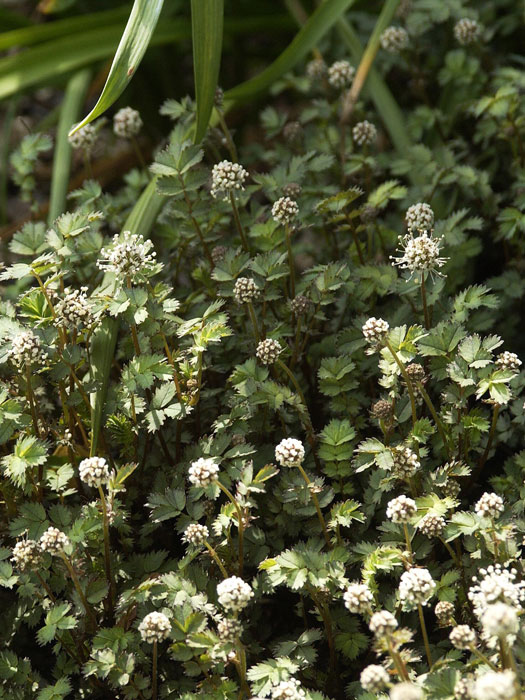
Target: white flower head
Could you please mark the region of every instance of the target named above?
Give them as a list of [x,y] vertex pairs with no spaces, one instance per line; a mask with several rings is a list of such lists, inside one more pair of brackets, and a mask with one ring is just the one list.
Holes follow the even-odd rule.
[[475,511],[478,516],[493,519],[498,517],[504,510],[504,501],[500,496],[494,493],[485,492],[478,501],[475,506]]
[[82,149],[87,152],[90,152],[96,141],[97,135],[97,129],[91,124],[87,124],[68,136],[68,140],[71,146],[75,149]]
[[476,642],[476,633],[469,625],[457,625],[450,631],[449,638],[454,647],[461,650],[465,650],[471,648]]
[[373,664],[364,668],[360,675],[360,683],[365,691],[373,693],[377,693],[383,690],[389,684],[389,675],[386,669],[380,665]]
[[434,513],[428,513],[417,523],[417,528],[426,536],[430,538],[440,536],[446,525],[444,518]]
[[139,625],[138,629],[143,641],[152,644],[156,642],[159,643],[163,641],[168,637],[171,630],[171,624],[167,616],[159,612],[152,612],[145,616]]
[[256,355],[260,362],[265,365],[270,365],[276,362],[283,348],[277,340],[269,338],[258,343],[256,350]]
[[42,560],[42,551],[38,542],[31,539],[25,539],[17,542],[13,548],[11,560],[20,571],[24,571],[27,569],[37,569]]
[[249,175],[248,171],[243,168],[240,164],[225,160],[213,165],[212,174],[212,184],[211,193],[214,198],[220,196],[226,199],[237,191],[244,190],[244,184]]
[[414,609],[417,605],[425,606],[433,595],[436,588],[436,584],[428,570],[429,569],[413,567],[401,575],[399,586],[399,597],[403,607],[406,610]]
[[391,634],[398,627],[398,623],[395,617],[388,611],[384,610],[373,613],[369,622],[369,628],[372,633],[377,636],[380,637]]
[[197,523],[192,523],[188,525],[184,532],[183,541],[194,546],[200,546],[207,540],[209,536],[209,532],[208,528],[204,525]]
[[515,685],[516,679],[514,672],[510,670],[506,670],[501,672],[489,671],[478,677],[474,684],[473,691],[473,695],[476,700],[512,700],[516,695],[516,689]]
[[188,478],[192,485],[203,488],[208,486],[218,479],[219,467],[216,463],[213,458],[202,458],[202,457],[192,463],[188,472]]
[[111,245],[101,250],[97,266],[102,270],[114,273],[120,284],[143,282],[157,272],[163,266],[157,262],[153,244],[151,240],[145,240],[141,234],[133,234],[129,231],[124,231],[122,235],[114,235]]
[[52,555],[57,555],[64,551],[70,544],[69,538],[61,531],[54,527],[49,527],[43,534],[40,539],[39,543],[42,550],[48,552]]
[[398,238],[399,247],[398,251],[399,257],[391,256],[392,264],[410,272],[410,279],[415,276],[418,277],[427,273],[431,275],[444,276],[439,270],[446,262],[448,258],[440,257],[440,247],[443,237],[436,238],[430,233],[426,231],[420,231],[418,235],[414,236],[413,231],[407,234]]
[[432,208],[428,203],[420,202],[409,207],[406,213],[405,220],[409,232],[427,231],[432,230],[434,223],[434,212]]
[[407,32],[404,28],[397,26],[390,26],[383,31],[380,37],[380,43],[382,48],[390,53],[397,54],[409,47],[409,36]]
[[375,350],[387,335],[389,330],[389,325],[387,321],[380,318],[371,317],[362,325],[362,331],[366,341],[370,344],[372,350]]
[[475,42],[480,38],[482,31],[482,27],[476,20],[468,18],[463,18],[456,22],[454,29],[454,35],[459,44],[466,46]]
[[498,355],[496,360],[496,364],[499,368],[503,369],[507,369],[516,372],[518,372],[522,364],[522,362],[516,354],[508,351],[504,351]]
[[331,86],[337,89],[343,89],[349,87],[351,84],[355,74],[355,69],[347,60],[340,60],[333,63],[328,69],[328,81]]
[[504,638],[510,635],[516,635],[519,628],[518,612],[516,608],[500,601],[488,606],[487,607],[481,617],[481,623],[485,634],[489,637],[493,637]]
[[370,145],[376,141],[377,137],[377,130],[374,124],[366,120],[356,123],[352,130],[352,137],[354,142],[359,146]]
[[57,301],[54,306],[56,315],[55,324],[59,327],[70,329],[87,329],[91,327],[95,321],[92,303],[86,294],[87,286],[82,288],[73,290],[69,289],[64,290],[64,296]]
[[88,485],[92,487],[97,487],[108,482],[110,477],[109,468],[106,460],[101,457],[90,457],[81,461],[79,465],[79,475],[81,480]]
[[415,452],[409,446],[405,446],[401,447],[397,447],[392,450],[393,466],[393,472],[399,479],[407,479],[414,475],[421,467],[421,463]]
[[272,206],[272,218],[278,223],[285,224],[289,224],[296,218],[299,213],[299,206],[295,200],[287,196],[278,199]]
[[305,456],[305,450],[302,442],[294,438],[285,438],[275,447],[275,457],[277,462],[282,466],[292,467],[302,464]]
[[272,688],[271,700],[302,700],[306,698],[306,694],[299,681],[294,678],[289,678],[288,680],[282,681],[277,685]]
[[422,700],[423,696],[423,690],[418,686],[409,682],[405,682],[394,685],[390,691],[390,700]]
[[499,564],[479,570],[479,577],[472,578],[474,585],[469,589],[468,596],[473,605],[475,614],[481,619],[488,606],[497,602],[502,602],[519,609],[525,599],[525,582],[516,582],[517,574],[516,569],[504,568]]
[[114,116],[113,121],[113,128],[115,135],[121,138],[129,139],[138,135],[143,125],[143,122],[138,111],[128,106],[119,110]]
[[8,359],[19,369],[24,369],[30,366],[35,366],[42,365],[47,358],[47,356],[41,345],[40,339],[31,330],[21,332],[14,336],[11,342],[11,346],[8,350]]
[[413,516],[417,513],[417,506],[414,500],[404,495],[401,495],[388,502],[386,513],[387,517],[395,523],[406,523],[410,521]]
[[217,594],[220,605],[229,611],[236,612],[243,610],[249,603],[254,594],[250,585],[237,576],[233,576],[220,582],[217,586]]
[[373,595],[369,587],[363,583],[352,582],[349,585],[343,595],[345,607],[352,613],[365,613],[369,611],[373,602]]

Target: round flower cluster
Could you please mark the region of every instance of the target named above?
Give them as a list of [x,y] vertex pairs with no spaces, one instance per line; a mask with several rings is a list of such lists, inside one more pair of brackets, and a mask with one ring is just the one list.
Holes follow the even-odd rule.
[[375,142],[377,138],[377,130],[374,124],[366,120],[359,122],[352,128],[352,136],[355,143],[361,146],[365,145],[369,145]]
[[347,60],[340,60],[333,63],[328,69],[328,81],[331,86],[337,89],[343,89],[350,86],[355,74],[355,69]]
[[423,691],[415,684],[408,682],[405,682],[394,685],[390,692],[390,700],[422,700],[423,696]]
[[428,570],[424,568],[412,568],[401,575],[399,586],[399,594],[400,600],[405,610],[410,610],[419,605],[426,605],[436,589],[436,584]]
[[360,682],[364,690],[371,693],[377,693],[383,690],[389,682],[389,675],[386,669],[382,665],[371,664],[363,669],[360,675]]
[[138,629],[141,636],[142,640],[150,644],[163,642],[168,637],[171,630],[171,625],[167,616],[161,613],[155,611],[145,616],[139,625]]
[[292,299],[290,303],[290,306],[293,313],[298,316],[306,315],[310,309],[312,305],[311,300],[307,297],[302,295],[298,295]]
[[502,602],[497,602],[487,607],[481,619],[483,630],[489,637],[496,637],[500,638],[517,634],[519,627],[519,622],[516,608],[510,606]]
[[479,517],[494,518],[498,517],[504,510],[504,501],[500,496],[494,493],[485,492],[475,505],[475,512]]
[[516,677],[513,671],[509,670],[500,672],[494,671],[490,671],[478,676],[474,684],[473,691],[473,696],[478,700],[512,700],[516,695]]
[[423,517],[416,527],[426,536],[430,538],[440,536],[445,528],[446,522],[443,517],[433,513],[429,513]]
[[242,623],[239,620],[231,618],[224,618],[219,621],[217,625],[217,630],[219,638],[223,641],[233,641],[241,636],[243,629]]
[[405,216],[405,221],[409,232],[416,232],[421,230],[428,231],[432,229],[434,224],[434,212],[430,205],[426,203],[420,202],[409,207]]
[[108,464],[104,458],[100,457],[90,457],[81,461],[79,465],[79,475],[81,480],[89,486],[95,487],[108,482],[110,477]]
[[20,369],[24,369],[29,366],[43,364],[46,359],[46,352],[42,349],[40,339],[29,330],[20,332],[12,338],[11,346],[8,351],[8,356],[12,363]]
[[439,601],[436,605],[434,609],[435,614],[439,625],[445,627],[454,624],[453,620],[454,612],[454,605],[447,601]]
[[522,364],[522,362],[516,354],[508,351],[504,351],[497,356],[496,363],[500,369],[508,369],[512,371],[518,371]]
[[197,523],[190,523],[185,530],[182,538],[185,543],[195,546],[201,546],[207,540],[209,536],[209,532],[208,528],[204,525]]
[[48,552],[52,555],[56,555],[64,551],[64,549],[70,545],[70,540],[63,532],[54,527],[49,527],[43,534],[40,539],[39,543],[42,550]]
[[42,558],[42,551],[38,542],[31,539],[25,539],[16,543],[12,551],[12,555],[11,560],[20,571],[24,571],[27,569],[36,569],[40,565]]
[[115,235],[110,246],[101,250],[101,256],[97,262],[98,269],[114,273],[119,283],[140,281],[152,274],[157,266],[156,255],[151,240],[145,240],[141,234],[133,234],[129,231],[124,231],[122,236]]
[[251,278],[239,277],[236,281],[234,287],[234,296],[236,301],[240,304],[250,302],[260,295],[260,290],[255,281]]
[[188,472],[188,478],[192,485],[203,488],[208,486],[218,479],[219,467],[215,462],[213,458],[202,458],[202,457],[192,463]]
[[411,277],[416,273],[422,273],[429,272],[435,274],[441,274],[436,271],[443,266],[447,260],[447,258],[440,257],[440,245],[442,238],[434,238],[425,231],[414,237],[412,233],[399,237],[399,257],[391,256],[392,264],[399,266],[400,269],[406,269],[410,271]]
[[480,24],[475,20],[468,18],[462,18],[454,25],[454,35],[456,40],[462,45],[469,45],[477,41],[481,34],[482,29]]
[[227,251],[226,247],[221,245],[217,245],[212,249],[211,254],[212,260],[215,265],[223,260],[225,256]]
[[468,596],[472,603],[476,614],[480,619],[490,604],[497,602],[503,602],[516,608],[521,607],[521,603],[525,600],[525,582],[516,583],[517,569],[505,569],[499,563],[494,566],[490,566],[479,571],[480,577],[473,577],[474,585],[469,589]]
[[317,81],[325,77],[327,70],[327,66],[322,58],[317,58],[308,62],[306,69],[306,74],[308,78],[312,81]]
[[391,634],[399,626],[396,619],[389,611],[384,610],[373,613],[369,622],[369,628],[372,633],[379,637]]
[[284,185],[282,189],[284,196],[290,197],[295,200],[301,193],[302,189],[301,185],[295,182],[291,182]]
[[393,408],[391,402],[387,400],[381,399],[372,405],[371,412],[372,416],[380,420],[387,420],[391,419],[393,412]]
[[375,344],[379,343],[384,338],[388,332],[389,328],[388,322],[380,318],[370,317],[362,327],[362,331],[365,338],[368,343]]
[[407,31],[401,27],[395,26],[390,26],[383,31],[380,38],[381,47],[390,53],[396,54],[399,53],[407,48],[409,44],[409,37]]
[[273,364],[278,358],[282,350],[281,344],[276,340],[268,338],[258,343],[256,351],[256,355],[260,362],[266,365]]
[[275,447],[275,457],[277,462],[282,466],[292,467],[302,464],[305,456],[305,451],[302,442],[294,438],[285,438]]
[[76,149],[82,149],[87,152],[91,150],[95,143],[97,135],[97,131],[92,124],[88,124],[68,136],[68,140],[71,146]]
[[239,577],[234,576],[220,582],[217,587],[218,602],[227,610],[238,612],[245,608],[249,603],[254,594],[250,586]]
[[421,464],[416,454],[409,447],[405,446],[406,447],[398,447],[392,450],[393,464],[394,462],[393,471],[397,477],[403,479],[409,478],[415,474],[420,468]]
[[211,194],[215,199],[218,195],[222,195],[226,198],[231,194],[239,190],[244,190],[244,184],[249,174],[240,164],[224,160],[213,166],[212,173],[212,183]]
[[290,121],[284,126],[283,131],[283,136],[287,141],[292,143],[298,140],[302,136],[303,132],[303,127],[299,121]]
[[271,212],[274,220],[279,223],[284,224],[289,224],[295,219],[299,212],[298,202],[287,196],[279,198],[273,205]]
[[460,650],[466,650],[476,643],[476,633],[469,625],[457,625],[450,631],[449,638],[454,647]]
[[368,612],[373,602],[373,595],[370,589],[366,584],[353,582],[355,583],[350,583],[343,595],[345,607],[352,613],[358,613],[360,614]]
[[54,306],[56,315],[55,324],[60,327],[67,328],[88,328],[92,326],[94,322],[93,312],[91,303],[86,294],[88,287],[83,287],[79,290],[72,290],[66,289],[63,298],[60,298]]
[[129,139],[138,135],[143,125],[143,122],[139,112],[128,106],[119,110],[114,116],[113,121],[113,129],[116,136],[123,138]]
[[395,523],[407,523],[417,513],[417,506],[414,500],[404,495],[400,495],[388,503],[386,513],[387,517]]
[[285,681],[282,681],[272,689],[271,700],[301,700],[306,698],[306,693],[301,687],[300,683],[297,679],[291,678]]
[[412,362],[406,366],[405,370],[407,374],[412,381],[419,382],[425,382],[427,378],[425,370],[423,366],[418,363]]
[[456,682],[454,688],[454,697],[458,700],[469,700],[472,696],[472,691],[471,684],[467,678],[459,678]]

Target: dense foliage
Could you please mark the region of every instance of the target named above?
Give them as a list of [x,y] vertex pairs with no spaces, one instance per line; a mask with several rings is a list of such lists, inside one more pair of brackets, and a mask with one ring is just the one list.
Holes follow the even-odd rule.
[[[0,697],[12,700],[79,698],[331,699],[350,698],[519,700],[525,673],[523,545],[525,534],[523,351],[525,134],[525,75],[519,51],[523,12],[515,3],[414,0],[399,3],[394,25],[383,31],[370,80],[353,104],[356,67],[336,29],[326,35],[310,60],[275,80],[267,100],[237,113],[237,131],[229,130],[229,106],[218,89],[212,122],[202,143],[194,144],[196,108],[192,98],[168,99],[159,108],[168,134],[154,149],[151,163],[129,170],[117,187],[106,188],[92,176],[102,149],[124,144],[143,161],[141,135],[149,125],[136,110],[119,105],[112,115],[70,136],[82,182],[69,194],[67,211],[47,225],[41,218],[38,164],[52,149],[51,130],[24,135],[10,156],[12,182],[34,213],[5,244],[0,307],[1,599]],[[375,87],[385,79],[400,104],[404,120],[390,119]],[[357,10],[346,15],[365,44],[378,16]]]

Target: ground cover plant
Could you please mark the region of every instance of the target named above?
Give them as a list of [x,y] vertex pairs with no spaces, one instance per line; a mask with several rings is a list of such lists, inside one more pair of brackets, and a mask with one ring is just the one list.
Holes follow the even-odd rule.
[[[525,409],[523,355],[525,137],[521,7],[510,1],[430,0],[283,2],[276,15],[259,3],[136,3],[129,5],[52,0],[4,5],[0,13],[0,88],[5,168],[0,184],[2,259],[0,271],[0,697],[12,700],[112,699],[431,700],[520,700],[524,691]],[[175,76],[166,52],[174,41],[183,69]]]

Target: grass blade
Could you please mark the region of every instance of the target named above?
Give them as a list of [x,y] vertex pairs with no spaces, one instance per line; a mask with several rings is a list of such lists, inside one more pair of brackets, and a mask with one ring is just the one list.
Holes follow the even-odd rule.
[[89,85],[91,76],[91,70],[85,69],[78,72],[69,80],[61,107],[56,139],[48,218],[48,225],[52,225],[53,221],[65,211],[71,164],[72,150],[68,138],[68,134],[72,125],[78,120]]
[[[110,318],[106,318],[92,339],[91,352],[93,375],[98,385],[98,390],[90,395],[91,409],[91,430],[90,455],[95,456],[97,452],[108,389],[111,369],[116,347],[119,325],[117,320]],[[153,179],[146,188],[130,213],[122,229],[147,236],[151,230],[160,211],[166,199],[156,191],[156,179]]]
[[258,75],[228,91],[225,95],[226,99],[245,99],[268,88],[271,84],[285,73],[293,68],[319,41],[332,27],[348,8],[353,4],[356,0],[327,0],[318,7],[285,50],[281,53],[275,61]]
[[95,106],[87,116],[73,129],[72,133],[104,113],[118,98],[122,93],[134,74],[150,42],[162,8],[164,0],[135,0],[131,13],[114,58],[107,80],[100,96]]
[[207,129],[213,107],[215,91],[217,86],[221,59],[224,9],[224,0],[191,0],[192,24],[192,34],[194,69],[195,90],[197,109],[197,118],[195,138],[196,143],[201,141]]

